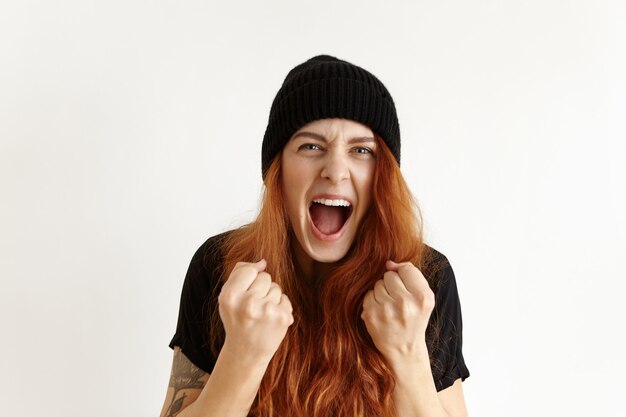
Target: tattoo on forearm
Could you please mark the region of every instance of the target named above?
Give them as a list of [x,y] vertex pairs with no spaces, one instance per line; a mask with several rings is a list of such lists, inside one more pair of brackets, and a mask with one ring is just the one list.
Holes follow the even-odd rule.
[[204,383],[200,380],[205,374],[205,372],[191,363],[182,352],[178,351],[174,357],[174,361],[169,386],[176,390],[194,388],[203,388]]
[[176,392],[173,399],[173,400],[168,409],[166,413],[166,417],[172,417],[176,415],[181,409],[185,398],[186,398],[186,394],[183,392],[182,396],[180,398],[176,398]]
[[165,414],[166,417],[173,417],[182,409],[183,403],[187,396],[184,391],[179,397],[180,390],[191,389],[202,389],[205,383],[202,379],[206,374],[205,372],[194,365],[188,360],[182,352],[178,351],[175,354],[169,386],[174,389],[174,394],[171,402]]

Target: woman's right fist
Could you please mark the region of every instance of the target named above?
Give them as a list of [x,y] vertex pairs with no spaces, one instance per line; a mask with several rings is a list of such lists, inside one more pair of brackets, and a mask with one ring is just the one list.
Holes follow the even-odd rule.
[[218,298],[220,316],[224,326],[226,337],[224,345],[233,350],[239,355],[243,355],[249,358],[269,361],[276,351],[284,338],[288,327],[293,323],[292,306],[288,298],[277,284],[273,282],[270,275],[264,271],[266,267],[266,260],[254,263],[238,262],[223,286]]

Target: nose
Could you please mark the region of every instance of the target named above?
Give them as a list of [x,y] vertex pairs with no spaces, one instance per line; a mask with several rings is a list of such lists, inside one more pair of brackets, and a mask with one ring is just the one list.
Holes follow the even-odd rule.
[[329,152],[324,159],[324,164],[321,173],[321,178],[328,179],[333,183],[339,183],[344,180],[350,178],[350,173],[349,164],[346,156],[341,154],[340,152]]

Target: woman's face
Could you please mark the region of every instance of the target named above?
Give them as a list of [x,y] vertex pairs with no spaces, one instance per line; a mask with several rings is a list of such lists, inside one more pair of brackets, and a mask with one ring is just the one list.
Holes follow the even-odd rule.
[[373,132],[368,127],[357,122],[345,119],[322,119],[310,123],[304,126],[293,135],[282,151],[282,185],[288,217],[298,242],[305,253],[313,260],[326,263],[336,262],[345,256],[352,244],[359,226],[370,205],[377,147]]

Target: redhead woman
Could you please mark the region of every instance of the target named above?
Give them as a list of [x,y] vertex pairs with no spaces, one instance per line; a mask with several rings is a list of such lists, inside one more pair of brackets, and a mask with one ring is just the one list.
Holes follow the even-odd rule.
[[184,282],[176,331],[170,345],[174,350],[171,378],[161,417],[244,417],[248,415],[267,417],[461,417],[467,415],[461,382],[470,375],[462,355],[462,318],[454,273],[446,257],[423,242],[421,216],[400,171],[400,133],[394,102],[384,85],[371,73],[348,62],[328,56],[317,56],[291,69],[274,100],[262,145],[263,200],[257,219],[242,227],[210,238],[194,254]]

